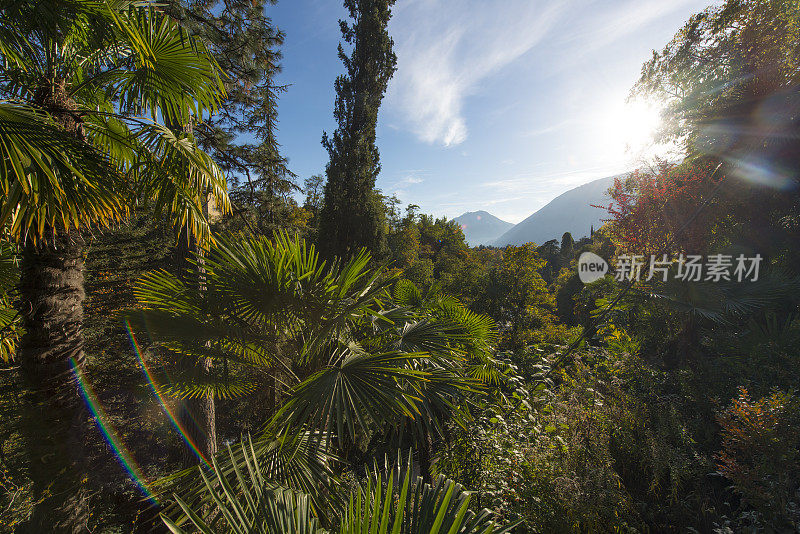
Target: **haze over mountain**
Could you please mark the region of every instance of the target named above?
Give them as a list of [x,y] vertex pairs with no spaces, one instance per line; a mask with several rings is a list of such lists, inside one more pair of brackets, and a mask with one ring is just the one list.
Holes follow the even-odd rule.
[[471,246],[488,245],[495,239],[514,226],[513,224],[502,220],[485,211],[466,212],[453,220],[460,225],[464,233],[466,242]]
[[609,201],[607,191],[613,184],[615,176],[596,180],[565,192],[490,243],[495,246],[516,245],[532,242],[540,245],[551,239],[560,239],[565,232],[570,232],[575,240],[589,235],[592,227],[598,229],[609,216],[606,211],[592,205],[608,205]]

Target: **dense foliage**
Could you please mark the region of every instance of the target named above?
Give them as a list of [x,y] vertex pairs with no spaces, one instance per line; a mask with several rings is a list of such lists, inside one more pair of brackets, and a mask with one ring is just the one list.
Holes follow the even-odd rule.
[[[0,399],[0,525],[23,532],[506,532],[794,532],[800,528],[800,270],[798,39],[800,5],[794,0],[730,0],[694,16],[644,67],[634,91],[666,102],[664,137],[685,147],[685,158],[634,171],[614,182],[606,225],[538,244],[469,248],[458,225],[380,195],[375,130],[379,106],[396,64],[387,26],[392,0],[345,0],[353,24],[341,23],[351,54],[338,50],[347,72],[336,81],[336,132],[324,142],[331,158],[325,174],[306,177],[304,204],[289,195],[297,187],[277,144],[276,74],[283,35],[265,15],[265,1],[147,2],[50,2],[5,2],[0,11],[0,190],[0,352],[3,395]],[[666,256],[668,279],[644,276],[635,283],[609,276],[584,285],[576,264],[587,251],[613,264],[623,255]],[[719,255],[761,257],[758,280],[680,280],[680,257]],[[209,194],[223,210],[209,209]]]

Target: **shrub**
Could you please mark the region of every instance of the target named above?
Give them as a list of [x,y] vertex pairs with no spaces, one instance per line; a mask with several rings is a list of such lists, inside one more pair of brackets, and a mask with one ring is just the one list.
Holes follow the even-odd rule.
[[753,401],[745,388],[741,388],[738,397],[732,400],[731,404],[717,416],[722,429],[722,450],[718,455],[718,472],[731,481],[733,489],[741,496],[744,505],[751,507],[761,515],[765,522],[777,530],[800,527],[800,515],[798,493],[800,486],[800,400],[791,393],[775,391],[770,395]]

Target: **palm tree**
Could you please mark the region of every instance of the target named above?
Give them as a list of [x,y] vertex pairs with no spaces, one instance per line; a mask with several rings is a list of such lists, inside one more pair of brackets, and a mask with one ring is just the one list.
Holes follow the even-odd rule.
[[[476,512],[469,509],[471,495],[461,485],[441,475],[431,484],[412,474],[410,455],[405,467],[399,454],[395,462],[386,461],[382,466],[376,463],[367,472],[366,480],[352,488],[338,516],[338,533],[346,534],[503,534],[511,531],[517,524],[502,526],[492,520],[492,513],[486,509]],[[200,488],[209,504],[205,518],[180,496],[174,495],[178,510],[175,519],[162,514],[163,521],[174,534],[187,533],[178,523],[191,523],[197,531],[204,533],[327,534],[314,516],[310,496],[289,489],[270,479],[268,471],[246,441],[236,446],[240,453],[235,455],[232,446],[227,451],[234,467],[226,473],[215,460],[213,472],[202,474],[203,482]]]
[[437,378],[423,383],[422,408],[423,417],[405,417],[398,426],[396,436],[399,442],[404,435],[410,436],[417,449],[421,475],[426,482],[431,482],[434,441],[444,436],[444,421],[453,420],[463,427],[471,416],[465,409],[469,391],[464,388],[455,387],[449,376],[463,374],[479,384],[496,386],[505,380],[508,369],[492,356],[498,339],[495,324],[488,316],[472,312],[451,296],[445,294],[437,284],[433,284],[423,293],[410,280],[399,280],[393,290],[393,303],[401,309],[416,309],[418,320],[402,325],[403,333],[397,337],[396,347],[406,351],[430,351],[447,353],[455,350],[460,356],[446,369],[438,365],[425,367]]
[[19,347],[19,359],[29,392],[25,427],[35,505],[29,524],[30,531],[84,531],[88,514],[85,496],[83,438],[85,419],[74,383],[74,367],[84,366],[82,335],[83,268],[84,256],[82,233],[90,227],[103,228],[125,219],[134,204],[152,200],[158,214],[173,217],[201,240],[209,239],[209,227],[201,206],[210,194],[224,210],[228,207],[225,178],[207,155],[198,149],[190,133],[172,131],[163,124],[187,124],[214,111],[224,94],[218,67],[200,42],[147,2],[126,0],[3,0],[0,12],[0,224],[22,248],[20,299],[25,332]]
[[[363,251],[344,264],[321,262],[313,246],[281,232],[271,241],[263,237],[232,236],[219,238],[204,259],[205,277],[203,290],[185,283],[181,277],[160,270],[143,276],[134,289],[142,308],[129,314],[129,319],[147,332],[168,352],[178,358],[213,361],[217,373],[201,383],[192,377],[174,376],[164,388],[179,397],[210,396],[221,398],[246,395],[266,388],[283,387],[272,396],[267,435],[278,437],[305,429],[317,430],[320,436],[334,436],[338,451],[346,453],[358,437],[399,432],[401,428],[417,428],[421,437],[429,435],[444,417],[451,416],[464,395],[479,387],[479,381],[470,376],[470,364],[492,345],[496,337],[491,319],[473,313],[451,299],[441,298],[434,304],[419,307],[409,298],[399,296],[409,292],[407,283],[399,283],[382,271],[370,269],[371,256]],[[389,291],[393,285],[404,290]]]

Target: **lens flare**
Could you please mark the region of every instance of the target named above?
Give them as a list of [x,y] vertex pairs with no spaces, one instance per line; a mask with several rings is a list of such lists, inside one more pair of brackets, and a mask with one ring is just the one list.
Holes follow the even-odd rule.
[[129,322],[125,321],[126,330],[139,363],[144,373],[153,392],[158,400],[161,407],[176,430],[198,459],[207,466],[211,465],[209,461],[201,451],[184,426],[180,421],[167,401],[167,397],[155,379],[150,369],[144,359],[140,348]]
[[82,396],[92,415],[99,429],[120,463],[131,479],[140,489],[146,498],[155,504],[159,504],[157,498],[149,489],[145,478],[142,473],[141,469],[130,452],[125,446],[123,442],[100,403],[96,394],[87,380],[84,374],[73,358],[70,363]]
[[796,182],[793,178],[792,173],[769,161],[765,158],[760,159],[752,157],[740,158],[726,157],[725,159],[732,164],[734,175],[753,184],[778,190],[787,191],[796,188]]

